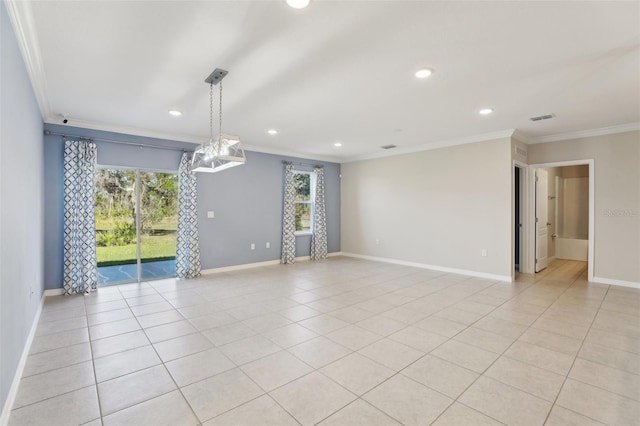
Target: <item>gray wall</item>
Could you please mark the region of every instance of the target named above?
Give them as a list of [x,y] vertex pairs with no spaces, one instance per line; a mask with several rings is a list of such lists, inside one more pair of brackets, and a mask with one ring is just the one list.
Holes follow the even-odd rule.
[[43,170],[42,120],[26,69],[8,18],[4,3],[0,7],[0,128],[0,333],[0,408],[4,405],[31,327],[43,293]]
[[[511,142],[509,138],[495,140],[344,164],[342,168],[342,252],[399,260],[499,276],[506,279],[511,275],[512,202],[511,193],[512,167],[510,163]],[[484,248],[488,251],[486,257],[480,256]]]
[[[328,241],[329,252],[340,252],[340,165],[336,164],[247,151],[247,164],[215,174],[198,174],[198,193],[201,255],[202,267],[206,269],[280,259],[283,167],[282,160],[325,165]],[[45,187],[47,211],[45,218],[45,254],[46,288],[62,288],[62,219],[63,215],[62,194],[63,172],[62,168],[63,140],[60,136],[46,135],[44,139],[45,160]],[[161,171],[176,171],[182,152],[146,148],[98,141],[98,165],[137,168]],[[45,124],[45,129],[55,132],[192,149],[195,145],[182,143],[58,125]],[[297,256],[309,255],[311,237],[297,237]],[[208,210],[215,211],[215,219],[207,219]],[[256,250],[250,250],[251,242],[256,243]],[[271,249],[264,248],[266,241],[271,243]]]
[[529,156],[530,164],[547,163],[572,160],[594,159],[595,198],[594,273],[594,277],[640,283],[640,219],[640,131],[630,132],[571,140],[552,143],[544,143],[529,146]]

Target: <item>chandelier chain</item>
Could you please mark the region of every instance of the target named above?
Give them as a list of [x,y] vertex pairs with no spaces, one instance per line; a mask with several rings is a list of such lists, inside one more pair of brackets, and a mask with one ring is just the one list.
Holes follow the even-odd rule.
[[222,81],[220,81],[219,84],[219,110],[219,127],[220,139],[222,136],[221,137],[222,133]]
[[210,143],[213,139],[213,83],[210,83]]

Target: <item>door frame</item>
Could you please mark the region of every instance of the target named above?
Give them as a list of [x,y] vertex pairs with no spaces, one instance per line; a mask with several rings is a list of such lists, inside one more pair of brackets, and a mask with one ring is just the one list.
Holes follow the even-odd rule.
[[[529,195],[528,193],[529,189],[528,184],[529,175],[527,172],[529,166],[525,163],[517,160],[513,160],[512,169],[512,200],[515,200],[515,168],[519,169],[520,176],[519,183],[520,202],[519,205],[520,218],[522,225],[519,242],[520,256],[519,272],[524,273],[528,271],[526,264],[528,263],[527,252],[527,248],[529,244],[527,231],[528,217],[529,213],[527,208]],[[516,222],[515,213],[515,203],[512,201],[511,206],[512,211],[511,218],[512,249],[511,252],[511,272],[512,280],[516,279],[515,262],[515,233],[514,231]]]
[[593,282],[594,274],[594,262],[595,254],[594,250],[595,234],[595,159],[583,159],[581,160],[574,160],[555,162],[532,164],[528,166],[527,181],[526,208],[527,214],[524,233],[527,234],[527,243],[523,248],[526,253],[521,252],[521,259],[524,254],[526,260],[524,273],[535,273],[535,211],[535,175],[536,169],[543,168],[561,167],[581,165],[588,165],[589,169],[589,213],[588,266],[588,280]]

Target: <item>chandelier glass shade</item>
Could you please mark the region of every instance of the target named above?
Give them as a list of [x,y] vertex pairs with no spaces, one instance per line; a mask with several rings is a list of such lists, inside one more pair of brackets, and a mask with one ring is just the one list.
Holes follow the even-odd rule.
[[[191,172],[205,172],[212,173],[224,170],[236,166],[246,163],[246,157],[239,136],[222,133],[222,85],[221,81],[227,73],[227,71],[217,69],[204,81],[210,84],[210,138],[208,143],[200,145],[194,152],[191,164]],[[220,84],[220,100],[219,129],[220,133],[214,139],[213,132],[213,85]]]

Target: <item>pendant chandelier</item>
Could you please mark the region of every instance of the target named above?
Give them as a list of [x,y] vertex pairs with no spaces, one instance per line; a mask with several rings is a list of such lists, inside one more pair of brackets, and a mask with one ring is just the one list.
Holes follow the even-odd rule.
[[[246,160],[245,154],[238,136],[222,133],[222,80],[229,72],[216,68],[205,81],[210,84],[210,137],[208,143],[200,145],[195,151],[192,158],[191,169],[192,172],[207,172],[212,173],[227,169],[236,166],[244,164]],[[214,138],[213,133],[213,85],[219,85],[219,131],[218,136]]]

